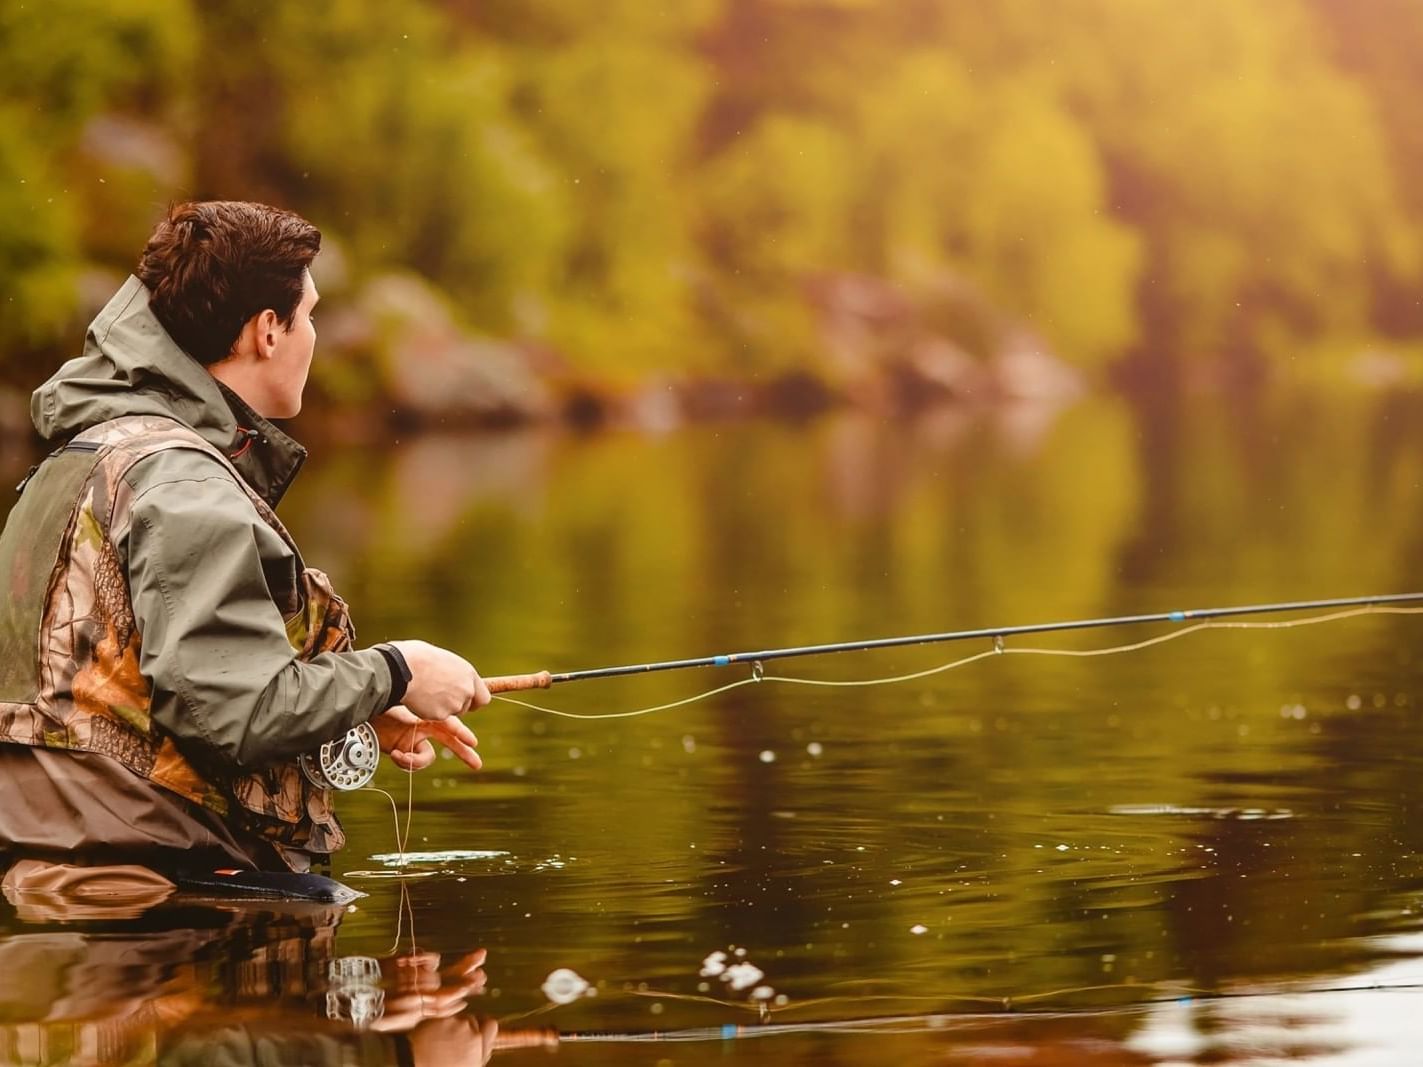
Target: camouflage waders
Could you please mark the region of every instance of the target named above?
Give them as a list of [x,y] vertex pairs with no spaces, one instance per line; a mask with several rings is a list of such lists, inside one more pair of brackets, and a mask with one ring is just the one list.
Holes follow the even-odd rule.
[[[11,537],[0,548],[0,578],[9,589],[0,609],[0,741],[102,754],[118,761],[134,773],[263,837],[286,859],[287,849],[330,854],[346,840],[333,811],[331,792],[309,784],[293,759],[246,773],[228,773],[196,765],[150,717],[151,687],[140,671],[140,639],[124,570],[114,546],[129,530],[132,491],[123,475],[139,460],[168,449],[191,449],[212,456],[242,489],[261,518],[301,559],[293,541],[269,505],[246,484],[228,459],[187,426],[162,416],[138,415],[113,419],[82,432],[40,465],[9,519],[30,533],[28,544]],[[354,636],[347,609],[322,572],[307,568],[287,604],[279,604],[289,640],[299,659],[350,649]]]

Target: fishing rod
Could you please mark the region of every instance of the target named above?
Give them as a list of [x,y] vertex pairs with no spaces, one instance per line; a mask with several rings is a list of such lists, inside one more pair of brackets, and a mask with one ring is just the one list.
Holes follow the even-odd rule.
[[495,1051],[535,1047],[553,1048],[563,1043],[721,1042],[802,1034],[888,1034],[959,1029],[996,1024],[1140,1014],[1160,1008],[1163,1004],[1202,1003],[1317,994],[1415,992],[1423,988],[1423,982],[1407,979],[1402,981],[1351,983],[1269,989],[1215,990],[1187,989],[1162,997],[1154,997],[1115,1006],[1070,1008],[1051,1010],[1019,1010],[1012,997],[1004,997],[998,1011],[934,1012],[892,1015],[873,1015],[834,1020],[791,1022],[727,1023],[670,1030],[594,1031],[564,1031],[553,1027],[501,1030],[493,1043]]
[[726,666],[736,663],[755,663],[778,659],[989,638],[997,643],[1014,636],[1158,623],[1198,622],[1254,615],[1351,608],[1423,602],[1423,592],[1170,611],[1145,614],[987,628],[768,649],[556,673],[545,670],[527,674],[485,678],[491,694],[547,688],[559,683],[693,668]]
[[[1197,626],[1221,619],[1255,615],[1338,609],[1368,609],[1376,606],[1423,603],[1421,592],[1185,610],[966,630],[738,652],[647,663],[614,666],[559,673],[543,670],[526,674],[489,677],[484,680],[491,694],[552,688],[553,684],[693,668],[729,666],[734,663],[751,663],[754,679],[760,679],[763,661],[828,654],[991,638],[997,651],[1003,651],[1007,637],[1147,624],[1190,622]],[[366,723],[300,757],[300,764],[309,781],[320,787],[347,790],[362,788],[373,779],[380,758],[379,740],[372,724]]]
[[[963,1026],[973,1023],[1020,1021],[1023,1017],[1007,1013],[975,1014],[932,1013],[919,1015],[877,1016],[804,1023],[721,1024],[668,1030],[626,1031],[565,1031],[552,1028],[501,1030],[495,1039],[494,1051],[536,1047],[553,1048],[564,1043],[720,1042],[813,1033],[840,1033],[904,1032],[929,1029],[941,1031],[955,1025]],[[1072,1012],[1033,1013],[1030,1018],[1055,1018],[1096,1014],[1101,1011],[1084,1010]]]
[[[729,1023],[669,1030],[625,1031],[567,1031],[551,1028],[501,1030],[493,1042],[495,1051],[534,1047],[553,1048],[566,1043],[722,1042],[741,1039],[775,1037],[792,1034],[845,1032],[864,1033],[877,1031],[902,1032],[909,1028],[942,1030],[952,1025],[973,1022],[998,1022],[1022,1017],[1001,1013],[986,1015],[933,1013],[903,1016],[876,1016],[816,1022],[743,1024]],[[1083,1011],[1065,1013],[1034,1013],[1036,1018],[1090,1014]]]

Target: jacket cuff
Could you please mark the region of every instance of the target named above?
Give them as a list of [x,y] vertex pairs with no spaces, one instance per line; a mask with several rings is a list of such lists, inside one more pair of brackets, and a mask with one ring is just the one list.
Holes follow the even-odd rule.
[[373,646],[386,661],[391,677],[390,689],[385,706],[382,711],[401,703],[413,675],[402,653],[394,645],[384,643]]

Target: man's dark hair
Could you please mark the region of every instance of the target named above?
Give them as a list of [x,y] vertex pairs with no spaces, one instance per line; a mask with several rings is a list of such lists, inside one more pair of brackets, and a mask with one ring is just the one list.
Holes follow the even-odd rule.
[[247,320],[270,307],[289,330],[304,289],[303,275],[321,248],[319,229],[294,213],[262,204],[233,201],[208,201],[173,204],[146,243],[136,274],[150,292],[150,307],[173,340],[202,365],[226,359]]

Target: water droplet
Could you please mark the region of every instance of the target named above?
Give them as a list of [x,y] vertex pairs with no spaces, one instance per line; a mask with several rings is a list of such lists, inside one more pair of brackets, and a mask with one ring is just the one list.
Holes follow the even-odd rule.
[[509,856],[509,852],[498,850],[438,850],[436,851],[409,851],[402,853],[390,853],[374,854],[369,858],[386,866],[403,866],[413,863],[446,863],[501,859]]
[[559,968],[550,973],[543,983],[541,988],[548,1000],[555,1004],[569,1004],[586,994],[590,984],[574,971],[567,968]]
[[821,742],[813,741],[807,744],[807,753],[813,757],[818,757],[822,755],[823,751],[823,747]]
[[922,924],[916,924],[910,928],[910,933],[916,935],[921,935],[927,932],[928,928]]
[[763,971],[747,960],[727,968],[722,977],[730,986],[734,990],[738,991],[752,987],[761,981],[765,976]]
[[690,753],[695,752],[697,746],[695,738],[691,735],[685,735],[682,739],[682,746],[685,752]]
[[776,758],[776,753],[771,750],[763,750],[759,755],[760,761],[767,764],[775,762]]

